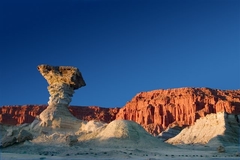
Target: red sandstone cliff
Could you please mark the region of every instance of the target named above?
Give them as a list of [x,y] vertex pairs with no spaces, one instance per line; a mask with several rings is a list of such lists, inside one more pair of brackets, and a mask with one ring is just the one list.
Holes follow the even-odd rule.
[[27,105],[19,106],[21,105],[18,105],[14,106],[2,106],[0,109],[0,122],[4,124],[14,125],[19,124],[27,123],[31,123],[37,115],[38,115],[48,106],[44,105]]
[[180,126],[187,125],[192,125],[197,119],[206,115],[206,114],[219,112],[224,111],[235,114],[240,113],[240,90],[222,90],[206,88],[180,88],[176,89],[157,90],[146,92],[142,92],[138,94],[129,102],[122,108],[119,111],[115,119],[123,119],[132,120],[140,124],[149,132],[153,134],[158,134],[172,124],[176,124]]
[[[157,90],[146,92],[142,92],[138,94],[122,108],[102,108],[94,106],[90,107],[81,107],[73,106],[69,107],[70,112],[79,119],[86,120],[94,120],[92,119],[103,121],[107,123],[115,119],[126,119],[135,121],[140,124],[149,132],[153,134],[158,134],[172,124],[176,124],[180,126],[185,125],[191,125],[199,118],[211,113],[215,113],[220,111],[224,111],[235,114],[240,114],[240,90],[222,90],[206,88],[179,88],[177,89]],[[22,106],[4,106],[0,108],[0,123],[7,124],[12,124],[12,125],[32,122],[36,116],[40,114],[47,106],[41,105],[26,105]]]
[[69,109],[72,114],[79,119],[83,120],[87,120],[88,121],[93,120],[102,121],[108,123],[116,119],[116,114],[118,113],[119,109],[120,108],[103,108],[95,106],[83,107],[76,106],[73,106],[69,107]]
[[[44,105],[24,105],[22,106],[2,106],[0,109],[0,123],[12,125],[27,123],[31,123],[37,115],[38,115],[48,106]],[[80,106],[71,106],[69,107],[68,107],[70,112],[76,117],[79,119],[84,120],[97,120],[102,121],[108,123],[115,119],[117,114],[119,110],[118,108],[103,108],[95,106],[84,107]]]

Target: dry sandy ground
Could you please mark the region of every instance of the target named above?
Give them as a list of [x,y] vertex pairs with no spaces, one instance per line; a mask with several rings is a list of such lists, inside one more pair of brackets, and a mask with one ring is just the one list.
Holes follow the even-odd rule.
[[198,145],[185,145],[174,147],[176,146],[168,147],[168,143],[166,148],[161,145],[158,147],[156,146],[148,148],[149,147],[143,148],[144,147],[136,148],[132,148],[131,146],[121,147],[104,147],[94,146],[90,144],[83,144],[69,147],[59,146],[52,146],[29,144],[24,144],[18,145],[11,147],[1,149],[1,160],[41,160],[48,159],[52,160],[61,159],[61,160],[66,159],[70,160],[71,159],[75,160],[77,159],[81,160],[86,159],[95,160],[93,159],[116,160],[121,160],[125,159],[138,160],[136,159],[145,160],[153,160],[176,159],[180,160],[183,159],[193,159],[197,160],[216,159],[220,159],[239,160],[240,158],[236,153],[240,153],[240,146],[230,146],[225,148],[226,152],[222,153],[218,153],[217,149],[213,147]]

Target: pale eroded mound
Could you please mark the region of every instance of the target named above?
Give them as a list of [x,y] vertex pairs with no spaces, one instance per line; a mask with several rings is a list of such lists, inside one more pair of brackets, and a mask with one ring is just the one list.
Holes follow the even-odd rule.
[[137,147],[158,146],[164,145],[166,147],[170,146],[155,137],[149,134],[142,126],[137,123],[133,121],[125,120],[115,120],[110,123],[103,129],[98,133],[94,139],[94,141],[97,141],[97,144],[102,144],[112,146],[133,146]]
[[[148,133],[142,126],[133,121],[125,120],[115,120],[108,124],[99,122],[91,121],[82,125],[82,126],[77,133],[76,131],[76,136],[78,137],[78,141],[82,143],[88,143],[89,145],[102,146],[114,147],[119,146],[117,147],[129,146],[133,147],[133,146],[137,147],[156,146],[161,146],[164,142]],[[168,144],[164,144],[164,146],[168,147],[169,145]]]
[[132,140],[136,140],[136,141],[140,140],[141,136],[150,136],[140,125],[135,122],[126,120],[115,120],[108,124],[106,128],[98,134],[97,138],[104,140],[112,138],[117,138],[124,139],[126,138]]

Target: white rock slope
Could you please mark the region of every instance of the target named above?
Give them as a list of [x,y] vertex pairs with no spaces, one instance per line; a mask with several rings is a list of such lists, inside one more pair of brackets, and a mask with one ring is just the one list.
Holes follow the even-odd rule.
[[238,143],[240,134],[239,131],[239,125],[240,115],[235,115],[229,114],[222,112],[221,112],[214,114],[210,114],[205,117],[198,119],[193,126],[188,127],[184,129],[176,136],[166,141],[169,143],[174,144],[205,144],[210,142],[211,140],[212,145],[217,139],[218,143],[217,144],[222,143],[220,144],[226,145],[229,143]]

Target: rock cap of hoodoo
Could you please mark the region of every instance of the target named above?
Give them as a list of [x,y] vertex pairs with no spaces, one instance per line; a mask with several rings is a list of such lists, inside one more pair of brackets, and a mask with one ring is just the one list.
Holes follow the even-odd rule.
[[64,83],[70,85],[74,90],[79,88],[85,86],[86,84],[82,76],[80,71],[77,68],[69,66],[52,66],[45,64],[41,64],[43,65],[38,65],[37,67],[39,71],[42,75],[47,81],[49,85],[51,85],[55,83]]

